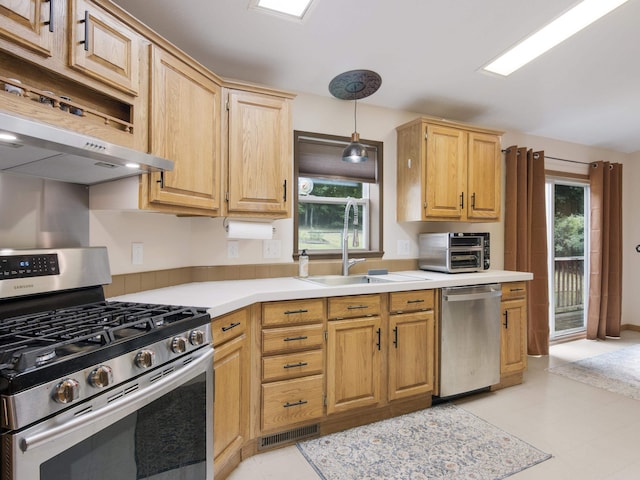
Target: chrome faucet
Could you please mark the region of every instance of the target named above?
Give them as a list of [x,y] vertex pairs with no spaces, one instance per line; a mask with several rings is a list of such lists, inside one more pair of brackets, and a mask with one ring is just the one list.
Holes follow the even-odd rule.
[[357,228],[358,224],[358,207],[355,199],[351,197],[347,197],[347,202],[345,208],[344,219],[344,223],[342,235],[342,276],[348,276],[350,267],[351,267],[357,263],[364,262],[365,258],[353,259],[349,260],[348,255],[348,233],[349,213],[349,209],[353,207],[354,215],[353,224],[354,228],[353,237],[353,246],[355,247],[359,246],[358,232]]

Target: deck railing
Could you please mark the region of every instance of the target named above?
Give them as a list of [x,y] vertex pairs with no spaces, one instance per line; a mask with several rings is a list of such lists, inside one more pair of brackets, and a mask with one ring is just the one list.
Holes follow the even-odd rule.
[[555,259],[555,312],[559,313],[582,309],[584,301],[584,257],[559,257]]

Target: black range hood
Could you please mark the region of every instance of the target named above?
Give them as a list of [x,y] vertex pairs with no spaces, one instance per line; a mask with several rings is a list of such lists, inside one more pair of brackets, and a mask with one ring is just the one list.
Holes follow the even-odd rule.
[[15,173],[85,185],[95,184],[154,171],[168,171],[173,169],[173,162],[169,160],[111,143],[86,135],[67,130],[12,114],[0,111],[0,172]]

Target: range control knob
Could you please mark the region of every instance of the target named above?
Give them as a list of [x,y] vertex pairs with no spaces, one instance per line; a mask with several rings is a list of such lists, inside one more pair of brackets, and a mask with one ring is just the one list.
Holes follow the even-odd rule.
[[93,370],[89,375],[88,380],[90,384],[94,387],[101,388],[105,387],[113,383],[113,373],[111,368],[105,365],[102,365]]
[[195,346],[199,346],[205,343],[205,335],[203,331],[201,330],[192,330],[194,331],[190,332],[189,339],[190,343]]
[[53,393],[53,399],[58,403],[66,404],[71,402],[78,398],[79,394],[79,382],[73,379],[65,379],[55,386]]
[[156,359],[155,352],[151,350],[143,350],[138,352],[135,358],[135,363],[137,367],[142,368],[149,368],[156,364]]
[[185,338],[181,336],[177,336],[179,337],[174,337],[171,342],[171,348],[172,352],[178,354],[186,352],[187,344],[186,338]]

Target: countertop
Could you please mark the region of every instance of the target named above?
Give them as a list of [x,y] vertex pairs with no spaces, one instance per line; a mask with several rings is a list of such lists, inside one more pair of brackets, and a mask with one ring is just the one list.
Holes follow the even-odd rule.
[[191,306],[207,308],[210,315],[216,317],[258,302],[364,294],[441,288],[447,287],[532,280],[533,273],[497,270],[490,270],[480,272],[449,274],[421,270],[392,272],[388,275],[376,275],[376,277],[387,282],[333,286],[318,285],[307,280],[294,277],[283,277],[260,279],[224,281],[196,282],[108,298],[108,300]]

